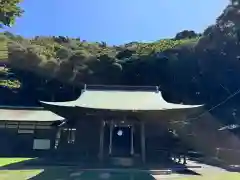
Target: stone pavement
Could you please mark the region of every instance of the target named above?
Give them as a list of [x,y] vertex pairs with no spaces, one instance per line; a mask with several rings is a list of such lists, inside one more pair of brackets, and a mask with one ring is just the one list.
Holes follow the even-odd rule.
[[[190,168],[188,169],[199,174],[213,173],[217,173],[226,172],[227,170],[217,167],[209,165],[203,164],[204,163],[199,163],[195,161],[188,160],[187,163],[188,166],[193,166],[198,167],[200,168]],[[176,180],[180,178],[186,177],[190,177],[191,175],[182,174],[178,174],[173,172],[172,174],[166,175],[151,175],[157,180]]]

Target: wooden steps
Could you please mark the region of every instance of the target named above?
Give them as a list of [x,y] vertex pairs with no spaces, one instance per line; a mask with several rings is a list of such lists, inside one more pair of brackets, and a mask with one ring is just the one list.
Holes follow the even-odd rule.
[[111,159],[111,163],[115,166],[130,167],[132,167],[134,164],[134,158],[130,157],[112,157]]

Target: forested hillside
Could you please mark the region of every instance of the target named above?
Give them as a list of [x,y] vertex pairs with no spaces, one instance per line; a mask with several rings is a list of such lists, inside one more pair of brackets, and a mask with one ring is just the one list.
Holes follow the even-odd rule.
[[[172,102],[192,104],[198,104],[202,103],[207,104],[208,109],[224,100],[240,88],[240,44],[239,40],[240,36],[240,5],[234,1],[223,12],[217,19],[215,24],[210,26],[201,34],[186,30],[176,34],[172,39],[164,39],[149,43],[133,42],[119,46],[109,46],[104,42],[86,42],[83,37],[78,38],[64,37],[60,36],[54,37],[44,37],[38,36],[32,39],[28,39],[6,32],[1,34],[0,41],[0,54],[2,67],[6,65],[6,68],[1,68],[0,92],[1,94],[0,103],[4,105],[27,105],[36,106],[38,100],[53,100],[60,101],[73,99],[77,97],[83,84],[107,84],[130,85],[160,85],[166,99]],[[239,106],[240,94],[236,96],[217,108],[211,113],[218,115],[228,123],[236,121],[238,115],[237,111]],[[233,111],[237,116],[233,117]]]

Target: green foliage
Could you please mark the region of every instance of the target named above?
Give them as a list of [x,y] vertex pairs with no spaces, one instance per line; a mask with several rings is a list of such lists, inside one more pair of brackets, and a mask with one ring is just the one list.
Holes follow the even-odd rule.
[[0,3],[0,27],[6,26],[10,26],[14,24],[15,22],[16,17],[20,17],[22,15],[23,11],[18,5],[21,1],[22,0],[1,0]]
[[[16,36],[8,32],[4,32],[2,35],[7,43],[1,44],[0,48],[8,49],[7,54],[9,54],[8,62],[12,67],[33,72],[42,76],[49,77],[54,77],[60,81],[69,82],[80,84],[88,82],[94,82],[103,80],[106,83],[115,82],[116,80],[112,80],[107,77],[108,72],[112,77],[119,79],[124,70],[126,60],[147,59],[143,56],[152,56],[152,54],[164,51],[192,41],[197,41],[199,38],[175,40],[171,39],[158,41],[151,43],[141,43],[135,42],[120,46],[109,46],[104,42],[99,43],[80,41],[80,39],[76,39],[60,36],[49,37],[37,36],[32,39],[25,39],[19,36]],[[6,86],[6,82],[4,81],[3,85]],[[149,61],[152,61],[150,57]],[[82,82],[79,82],[80,78]]]
[[5,37],[4,36],[0,36],[0,63],[7,60],[8,58],[8,50],[7,41]]
[[57,45],[55,48],[56,53],[56,57],[60,59],[68,59],[71,55],[72,54],[71,50],[68,49],[64,47],[60,47],[56,49]]
[[240,1],[238,0],[230,0],[230,3],[234,5],[239,5]]
[[198,41],[200,37],[195,37],[197,38],[189,39],[182,39],[178,40],[168,39],[162,40],[152,43],[146,43],[138,44],[137,49],[137,54],[140,55],[150,55],[151,53],[160,52],[166,51],[166,50],[174,48],[180,45],[182,45],[193,42],[197,42]]
[[11,89],[17,89],[21,87],[21,83],[17,80],[10,80],[6,79],[8,80],[0,80],[0,86],[7,87]]

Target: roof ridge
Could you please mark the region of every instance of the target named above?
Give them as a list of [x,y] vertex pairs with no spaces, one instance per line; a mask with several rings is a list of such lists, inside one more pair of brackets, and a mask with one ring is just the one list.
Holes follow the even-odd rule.
[[153,91],[158,92],[159,90],[159,86],[136,86],[120,85],[85,85],[84,88],[84,90],[109,90],[126,91]]

